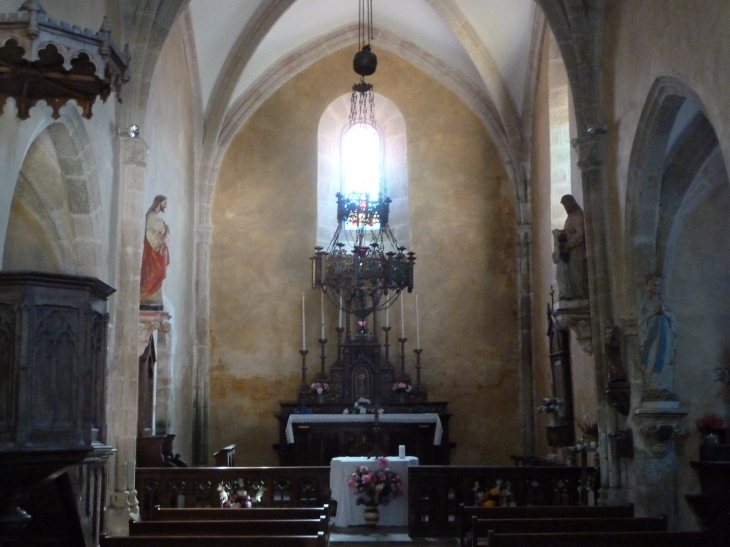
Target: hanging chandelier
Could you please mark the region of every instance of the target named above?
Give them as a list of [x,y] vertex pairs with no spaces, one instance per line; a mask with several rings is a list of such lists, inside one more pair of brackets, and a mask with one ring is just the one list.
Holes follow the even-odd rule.
[[394,303],[403,290],[412,291],[415,256],[415,252],[407,252],[405,247],[399,246],[388,224],[390,198],[369,199],[365,194],[346,197],[338,192],[338,226],[327,249],[317,246],[312,261],[312,287],[321,289],[337,307],[363,320],[374,311],[384,309]]
[[[375,311],[384,309],[394,303],[403,290],[412,291],[415,253],[398,244],[389,226],[389,206],[392,199],[379,195],[376,200],[371,200],[369,194],[355,193],[348,196],[338,193],[337,219],[338,225],[327,249],[317,246],[312,261],[312,287],[321,289],[338,308],[362,320]],[[360,81],[352,86],[351,108],[349,118],[350,127],[360,124],[375,127],[373,86],[363,79],[376,71],[377,57],[371,50],[371,41],[373,36],[372,15],[372,0],[359,0],[359,21],[358,50],[353,59],[353,69],[360,77]]]

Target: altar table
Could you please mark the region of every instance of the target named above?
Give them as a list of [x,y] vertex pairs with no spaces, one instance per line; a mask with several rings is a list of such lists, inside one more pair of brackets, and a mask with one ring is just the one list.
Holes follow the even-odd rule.
[[[374,421],[374,414],[352,414],[291,414],[288,419],[286,427],[286,438],[288,443],[294,443],[294,438],[293,423],[365,423]],[[433,445],[440,445],[443,429],[439,415],[436,413],[384,413],[379,415],[379,421],[383,423],[435,423],[435,428]]]
[[[353,488],[347,487],[347,480],[357,466],[367,465],[372,471],[379,468],[377,458],[359,457],[336,457],[331,460],[330,467],[330,487],[332,492],[331,497],[338,502],[334,526],[343,527],[361,525],[365,524],[363,513],[364,505],[356,505],[356,496]],[[394,456],[388,456],[389,468],[400,476],[403,482],[402,494],[393,498],[389,505],[379,505],[380,518],[378,526],[408,526],[408,467],[419,465],[418,457],[408,456],[401,458]]]

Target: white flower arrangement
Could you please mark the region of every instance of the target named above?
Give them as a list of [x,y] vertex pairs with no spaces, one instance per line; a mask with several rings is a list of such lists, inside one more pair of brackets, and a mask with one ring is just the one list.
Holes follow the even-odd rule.
[[363,414],[367,413],[370,409],[372,404],[369,398],[360,397],[354,404],[354,413],[358,413]]
[[560,409],[563,404],[560,398],[553,397],[546,397],[542,399],[541,405],[537,408],[537,412],[539,413],[558,414]]
[[569,446],[566,448],[572,453],[594,451],[598,451],[598,443],[595,441],[588,441],[581,437],[575,445]]

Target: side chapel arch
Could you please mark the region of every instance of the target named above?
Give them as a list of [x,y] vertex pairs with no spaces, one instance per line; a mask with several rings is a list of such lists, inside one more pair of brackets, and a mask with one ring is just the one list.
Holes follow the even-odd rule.
[[[104,278],[108,275],[104,268],[107,250],[97,170],[88,135],[76,108],[72,106],[63,109],[59,120],[48,124],[38,133],[28,147],[15,187],[3,257],[3,269],[32,269]],[[39,243],[36,256],[24,256],[26,250],[22,244],[23,230],[29,227],[38,233]]]
[[[717,344],[702,344],[702,351],[690,350],[690,341],[722,321],[725,315],[721,284],[727,279],[724,256],[730,252],[730,247],[722,237],[713,237],[696,227],[705,219],[713,226],[727,218],[726,206],[730,206],[730,189],[726,167],[715,131],[697,94],[684,83],[672,77],[660,77],[654,83],[641,116],[630,161],[627,185],[627,280],[634,283],[636,300],[627,303],[628,308],[639,310],[647,295],[649,273],[660,276],[663,302],[676,318],[673,389],[681,399],[691,395],[691,385],[702,372],[697,366],[705,359],[712,361],[726,351],[719,336]],[[633,352],[634,383],[646,382],[640,352],[644,342],[640,333],[637,351]]]

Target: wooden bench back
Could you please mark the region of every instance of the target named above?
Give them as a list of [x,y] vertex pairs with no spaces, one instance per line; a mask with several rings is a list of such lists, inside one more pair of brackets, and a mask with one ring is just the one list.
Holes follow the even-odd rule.
[[179,521],[202,520],[231,520],[304,519],[318,518],[323,515],[329,515],[329,504],[319,507],[294,507],[272,508],[248,508],[244,509],[228,508],[155,508],[150,514],[150,520]]
[[323,516],[317,519],[258,520],[244,520],[224,521],[220,520],[198,521],[143,521],[130,523],[130,536],[255,536],[272,535],[276,536],[289,535],[293,536],[316,535],[320,532],[326,533],[327,529],[326,517]]
[[501,506],[496,507],[468,506],[461,504],[458,511],[457,525],[459,545],[465,545],[467,532],[471,527],[474,515],[479,519],[489,519],[568,518],[629,518],[634,516],[634,504],[607,506]]
[[323,532],[316,535],[294,536],[279,535],[249,536],[141,536],[116,537],[100,537],[100,547],[326,547],[328,543]]
[[471,545],[474,547],[485,544],[490,530],[496,533],[547,533],[570,532],[619,532],[642,531],[667,531],[667,517],[648,518],[616,517],[599,518],[551,519],[480,519],[473,515],[471,529]]
[[613,532],[591,533],[561,533],[505,534],[490,532],[488,536],[488,547],[637,547],[706,547],[707,538],[704,532],[686,532],[648,531],[646,532]]

